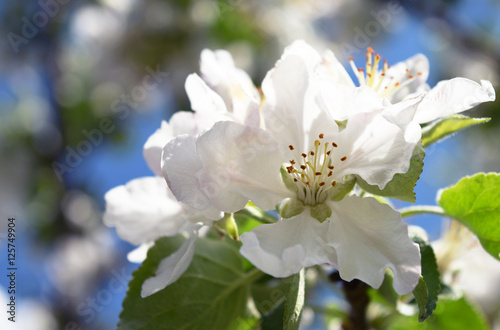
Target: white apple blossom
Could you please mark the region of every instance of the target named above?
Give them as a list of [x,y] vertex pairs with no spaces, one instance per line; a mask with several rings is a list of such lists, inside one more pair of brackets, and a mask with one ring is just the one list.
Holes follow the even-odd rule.
[[217,121],[233,121],[252,126],[259,126],[260,121],[259,110],[260,96],[247,73],[235,66],[230,53],[224,50],[213,51],[206,49],[201,54],[200,67],[203,79],[196,74],[192,74],[187,77],[185,84],[185,89],[190,101],[193,112],[181,111],[175,113],[168,123],[164,121],[161,126],[147,141],[144,147],[144,156],[149,166],[157,176],[162,176],[161,167],[161,152],[166,143],[178,135],[185,134],[196,136],[208,129]]
[[[417,54],[403,62],[402,61],[390,67],[385,59],[381,64],[381,55],[375,53],[372,47],[367,47],[365,68],[357,68],[353,59],[349,58],[350,65],[358,81],[359,86],[366,86],[374,90],[379,96],[393,103],[412,97],[419,93],[428,92],[419,105],[415,115],[414,120],[419,123],[425,123],[467,110],[481,103],[495,100],[495,92],[491,83],[487,80],[481,80],[480,84],[465,78],[456,78],[440,81],[432,90],[426,82],[429,74],[429,63],[424,54]],[[322,65],[318,68],[318,73],[326,78],[329,82],[324,84],[326,89],[336,88],[342,90],[355,88],[356,84],[351,80],[347,72],[331,51],[327,51],[324,56]],[[327,92],[323,94],[326,103],[335,102],[335,93]],[[332,87],[332,83],[343,87]]]
[[201,57],[201,69],[203,77],[211,86],[213,90],[196,74],[191,74],[186,80],[186,91],[190,99],[193,112],[179,112],[173,115],[169,122],[163,122],[161,128],[151,135],[144,145],[144,156],[150,168],[158,176],[139,178],[131,181],[125,185],[114,188],[105,195],[106,209],[104,216],[104,223],[109,226],[114,226],[121,238],[140,247],[129,253],[129,261],[142,262],[146,257],[146,253],[156,239],[167,236],[174,236],[181,233],[188,237],[178,250],[161,261],[155,276],[145,281],[141,293],[143,297],[151,295],[177,280],[189,266],[193,257],[196,238],[202,225],[209,225],[224,215],[214,208],[199,211],[177,201],[166,184],[161,172],[161,155],[164,145],[178,135],[196,136],[213,125],[217,121],[226,120],[239,122],[252,126],[258,126],[260,121],[258,109],[260,97],[255,87],[246,73],[235,67],[230,54],[221,50],[217,51],[203,50]]
[[[394,289],[401,294],[411,292],[417,283],[420,275],[420,256],[418,246],[411,241],[400,215],[390,207],[373,199],[346,195],[352,187],[351,175],[357,174],[366,181],[383,189],[396,173],[404,173],[408,170],[412,152],[421,137],[420,126],[411,120],[423,96],[414,97],[393,105],[386,103],[369,88],[357,88],[351,93],[339,93],[337,102],[326,107],[321,94],[324,79],[317,74],[322,58],[300,41],[289,46],[275,68],[268,73],[262,84],[265,101],[262,108],[265,129],[232,122],[219,122],[198,137],[186,135],[180,136],[168,143],[163,150],[163,171],[171,189],[177,199],[201,211],[214,209],[226,212],[235,212],[243,208],[249,200],[264,210],[272,210],[279,204],[280,218],[277,223],[261,225],[241,236],[242,246],[240,252],[261,270],[276,277],[286,277],[299,271],[304,267],[325,263],[334,265],[344,280],[359,279],[374,287],[381,286],[386,268],[391,268],[394,273]],[[354,111],[346,116],[347,122],[337,123],[337,112],[346,112],[342,105],[351,105]]]
[[106,225],[116,227],[118,235],[123,239],[135,245],[141,246],[129,254],[129,260],[135,262],[141,262],[145,259],[147,250],[152,246],[155,240],[164,237],[174,236],[180,233],[184,234],[187,239],[178,250],[161,261],[159,269],[155,276],[145,281],[141,294],[144,298],[164,288],[178,279],[190,264],[194,254],[194,243],[199,234],[199,230],[202,225],[212,223],[202,213],[176,201],[162,177],[143,177],[131,181],[124,185],[113,188],[105,194],[106,208],[103,220]]

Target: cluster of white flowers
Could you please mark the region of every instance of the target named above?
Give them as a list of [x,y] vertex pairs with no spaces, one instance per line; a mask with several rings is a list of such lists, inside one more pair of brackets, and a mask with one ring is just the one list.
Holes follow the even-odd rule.
[[[179,278],[191,262],[200,227],[242,209],[251,201],[263,211],[279,209],[279,218],[276,223],[260,225],[241,236],[241,254],[261,270],[275,277],[287,277],[309,266],[328,263],[336,268],[344,280],[359,279],[376,288],[382,284],[386,268],[390,268],[394,275],[394,288],[399,295],[411,292],[418,282],[421,271],[419,247],[409,238],[407,226],[395,210],[371,197],[358,196],[352,192],[356,175],[382,190],[395,174],[408,172],[413,150],[421,138],[421,124],[466,110],[482,102],[495,100],[494,89],[488,81],[474,82],[460,77],[440,82],[432,90],[426,83],[428,64],[426,57],[420,54],[391,67],[368,47],[365,70],[350,62],[360,86],[354,82],[331,51],[322,56],[303,41],[297,41],[285,49],[281,58],[265,77],[260,94],[245,72],[235,67],[229,52],[204,50],[201,55],[201,78],[194,73],[186,79],[186,90],[194,112],[178,112],[147,140],[143,155],[156,176],[136,179],[107,193],[105,223],[116,228],[122,238],[147,250],[156,238],[184,233],[188,237],[179,250],[161,261],[155,276],[143,283],[142,297],[159,291]],[[140,262],[144,257],[135,253],[133,257]]]

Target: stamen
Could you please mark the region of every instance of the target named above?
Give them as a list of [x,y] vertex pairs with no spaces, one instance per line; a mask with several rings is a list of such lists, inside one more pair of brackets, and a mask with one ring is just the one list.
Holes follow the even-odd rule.
[[294,149],[293,145],[289,145],[289,149],[291,150],[295,150]]
[[343,157],[339,160],[344,161],[348,158],[345,156]]
[[[410,68],[404,68],[403,72],[399,71],[395,73],[397,77],[388,77],[387,75],[388,71],[391,67],[385,59],[380,72],[379,69],[379,64],[382,59],[381,54],[375,54],[373,48],[367,47],[365,70],[362,68],[357,68],[352,57],[348,58],[350,65],[358,80],[360,86],[366,85],[370,87],[383,97],[390,97],[400,89],[408,84],[415,79],[415,75],[419,76],[423,75],[422,71],[412,74]],[[391,82],[392,79],[395,82]]]
[[[306,152],[298,154],[291,147],[290,149],[294,156],[285,167],[287,171],[297,186],[297,197],[307,205],[313,206],[323,202],[327,197],[327,193],[330,188],[335,185],[334,167],[334,161],[331,157],[333,148],[338,146],[334,143],[325,141],[315,140],[313,148]],[[318,134],[319,139],[324,139],[325,137],[323,133]]]

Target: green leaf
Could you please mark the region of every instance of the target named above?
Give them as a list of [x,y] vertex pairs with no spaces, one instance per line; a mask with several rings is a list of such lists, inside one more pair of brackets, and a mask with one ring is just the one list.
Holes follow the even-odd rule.
[[290,279],[290,286],[285,300],[284,313],[283,319],[284,323],[283,329],[288,330],[295,330],[299,329],[299,325],[304,305],[305,297],[305,271],[303,268],[299,273],[292,275]]
[[438,204],[445,210],[446,214],[468,227],[479,239],[484,248],[494,257],[500,261],[500,174],[496,173],[480,173],[470,177],[462,178],[456,185],[439,191],[438,196]]
[[283,329],[284,326],[283,321],[284,309],[285,301],[283,300],[276,308],[267,314],[263,315],[261,325],[261,330],[270,330]]
[[181,236],[171,238],[162,238],[156,241],[155,246],[149,250],[147,258],[141,266],[134,273],[124,302],[118,326],[119,330],[135,329],[225,329],[231,326],[238,318],[243,319],[248,318],[246,307],[249,295],[249,284],[263,274],[257,270],[247,273],[243,272],[242,258],[238,252],[236,242],[229,240],[214,240],[200,237],[196,242],[196,248],[193,260],[189,268],[177,281],[166,288],[146,298],[141,298],[140,293],[143,282],[148,278],[154,275],[160,261],[178,249],[184,240]]
[[[252,285],[251,289],[252,297],[257,309],[262,315],[266,315],[272,313],[273,310],[277,308],[280,304],[284,302],[287,293],[289,289],[289,284],[287,279],[283,279],[278,282],[277,283],[275,278],[271,276],[266,276],[269,280],[265,282],[260,281]],[[283,312],[279,316],[282,323]]]
[[407,173],[401,174],[396,174],[390,182],[381,190],[375,185],[370,185],[358,176],[357,177],[357,184],[364,190],[372,194],[401,200],[407,202],[414,203],[416,199],[415,196],[414,189],[422,171],[425,152],[422,143],[418,143],[413,152],[410,167]]
[[260,318],[254,317],[246,317],[244,318],[238,318],[229,326],[228,330],[250,330],[257,329],[260,322]]
[[[441,289],[440,280],[440,276],[434,252],[431,246],[421,238],[414,236],[411,238],[415,243],[419,244],[421,257],[422,275],[421,279],[418,284],[413,293],[417,301],[419,309],[419,321],[422,322],[430,316],[436,308],[436,304],[438,299],[438,295]],[[423,283],[421,283],[423,279]]]
[[417,302],[417,303],[419,310],[419,320],[423,319],[425,315],[426,312],[425,307],[427,303],[428,299],[428,290],[425,281],[424,281],[422,276],[421,276],[417,285],[413,292],[413,294]]
[[422,129],[422,141],[424,146],[427,147],[447,137],[460,130],[470,126],[482,123],[488,122],[491,118],[472,118],[462,115],[457,114],[442,119],[431,124],[427,126]]
[[[489,328],[483,315],[472,305],[464,298],[457,300],[442,300],[435,312],[425,323],[425,329],[432,330],[448,330],[463,329],[486,330]],[[414,330],[423,329],[423,325],[417,322],[414,317],[410,317],[399,315],[388,328],[391,330]]]

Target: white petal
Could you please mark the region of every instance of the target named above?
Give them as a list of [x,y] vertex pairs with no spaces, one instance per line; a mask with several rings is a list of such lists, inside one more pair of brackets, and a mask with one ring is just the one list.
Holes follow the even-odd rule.
[[212,88],[216,88],[216,86],[225,85],[227,84],[227,73],[235,68],[233,59],[231,55],[228,51],[224,50],[220,50],[212,51],[208,49],[204,49],[201,53],[200,58],[200,69],[203,80]]
[[320,90],[320,95],[318,95],[323,105],[329,112],[335,120],[343,121],[359,113],[371,112],[384,107],[383,99],[371,88],[366,86],[362,86],[357,88],[351,88],[344,85],[336,84],[328,80],[318,81],[318,83]]
[[357,278],[375,288],[379,288],[383,281],[386,267],[391,268],[394,274],[393,286],[397,293],[406,294],[412,291],[417,284],[421,273],[419,246],[412,242],[408,235],[407,224],[402,222],[400,214],[387,205],[380,203],[372,198],[362,198],[355,196],[349,196],[338,202],[329,203],[332,209],[331,226],[328,234],[329,244],[335,248],[338,261],[337,265],[341,277],[347,281]]
[[191,108],[196,112],[201,113],[205,113],[214,114],[227,112],[226,107],[222,98],[209,87],[197,74],[190,74],[187,78],[185,84],[185,89],[191,103]]
[[[337,141],[338,149],[334,151],[336,155],[333,163],[336,169],[335,175],[339,177],[349,174],[358,174],[370,184],[377,185],[382,190],[396,173],[406,173],[409,168],[412,153],[421,136],[421,131],[419,126],[411,121],[405,126],[399,121],[400,126],[390,122],[385,118],[383,113],[374,112],[361,114],[350,118],[345,129],[340,133]],[[408,102],[407,111],[414,112],[418,103]],[[395,121],[402,120],[401,116],[393,118]],[[345,155],[346,161],[340,161]]]
[[137,245],[146,242],[152,241],[162,236],[171,236],[176,235],[185,224],[189,223],[189,219],[183,211],[181,204],[176,201],[162,177],[145,177],[132,180],[125,185],[116,187],[107,192],[105,196],[106,204],[106,209],[103,217],[104,223],[108,226],[115,226],[118,234],[123,239],[133,244]]
[[179,249],[169,256],[162,260],[159,264],[154,277],[149,278],[142,284],[141,297],[143,298],[147,297],[163,289],[177,280],[188,268],[193,258],[195,250],[195,243],[198,236],[197,230],[194,230],[189,233],[189,236]]
[[149,250],[154,244],[155,243],[151,241],[151,242],[144,243],[139,246],[135,249],[131,251],[127,254],[127,258],[129,262],[136,263],[141,263],[146,259],[147,255],[147,253]]
[[318,72],[321,76],[325,76],[331,81],[347,87],[353,88],[356,86],[352,80],[342,64],[338,60],[334,54],[331,50],[327,50],[324,54],[321,64],[318,68]]
[[327,221],[321,223],[307,214],[309,213],[304,211],[301,215],[287,219],[283,219],[274,224],[263,224],[245,233],[241,237],[242,246],[239,252],[260,270],[275,277],[287,277],[295,273],[299,272],[302,268],[325,263],[336,263],[335,251],[324,243],[329,224]]
[[305,97],[311,72],[302,58],[295,55],[290,55],[283,58],[278,62],[275,68],[268,72],[262,84],[262,89],[265,96],[265,100],[262,111],[265,121],[266,130],[272,133],[276,140],[278,140],[284,152],[290,144],[299,150],[303,150],[304,142],[303,122],[305,109]]
[[244,123],[251,126],[259,126],[260,117],[258,107],[259,109],[260,96],[251,79],[246,72],[234,66],[233,60],[229,52],[222,50],[213,51],[206,49],[201,52],[201,61],[200,66],[202,77],[212,89],[220,95],[224,101],[228,111],[233,113],[240,123]]
[[278,149],[278,144],[267,132],[261,129],[242,125],[231,122],[220,122],[215,124],[213,128],[200,136],[197,142],[197,150],[203,162],[203,170],[198,174],[201,187],[212,203],[217,209],[226,212],[234,212],[243,208],[250,199],[263,210],[273,209],[281,200],[289,196],[290,191],[286,189],[281,179],[280,168],[284,160]]
[[195,121],[196,133],[198,134],[212,127],[215,122],[227,120],[232,121],[238,121],[239,119],[235,117],[235,115],[229,112],[221,96],[214,91],[196,74],[191,74],[187,77],[185,85],[186,91],[190,100],[192,109],[195,111],[194,117]]
[[[172,132],[172,138],[181,135],[185,134],[192,135],[198,135],[203,127],[201,128],[196,125],[196,114],[190,111],[178,111],[172,115],[169,121],[169,125]],[[166,144],[166,143],[162,145],[162,149]]]
[[[396,103],[404,99],[409,95],[427,88],[426,83],[429,72],[429,62],[426,56],[422,54],[417,54],[404,61],[391,66],[386,73],[386,77],[394,77],[390,80],[386,79],[387,82],[393,83],[396,81],[400,82],[402,86],[394,93],[390,97],[391,102]],[[408,79],[409,76],[413,76],[413,82],[405,83]],[[384,86],[388,84],[384,81]],[[380,90],[382,90],[383,86],[381,86]]]
[[298,40],[286,48],[280,60],[276,63],[275,68],[269,71],[263,81],[262,86],[262,90],[265,97],[265,101],[262,107],[262,114],[264,118],[266,130],[271,132],[280,145],[282,152],[286,152],[289,145],[293,145],[296,149],[300,150],[304,149],[304,115],[307,115],[306,95],[309,84],[309,80],[320,63],[322,59],[316,51],[302,40]]
[[158,176],[162,176],[161,165],[161,154],[164,146],[174,137],[172,131],[167,122],[163,121],[161,127],[157,130],[150,136],[144,145],[143,150],[143,154],[146,161],[151,170]]
[[182,202],[193,208],[202,212],[210,219],[217,220],[222,217],[221,212],[216,210],[211,206],[209,198],[205,194],[196,175],[202,168],[203,164],[197,153],[196,144],[197,137],[186,135],[181,135],[169,142],[165,147],[163,153],[163,163],[162,167],[163,173],[172,192],[178,201]]
[[317,51],[303,40],[297,40],[285,48],[284,52],[280,60],[275,66],[279,66],[281,61],[289,57],[296,57],[294,56],[300,57],[303,63],[306,64],[308,71],[313,71],[317,69],[322,60],[321,56],[319,55]]
[[415,119],[418,123],[425,123],[443,117],[458,113],[469,109],[481,103],[495,100],[495,92],[490,82],[485,80],[481,80],[481,85],[471,80],[463,78],[456,78],[440,82],[430,91],[429,91],[419,106]]

